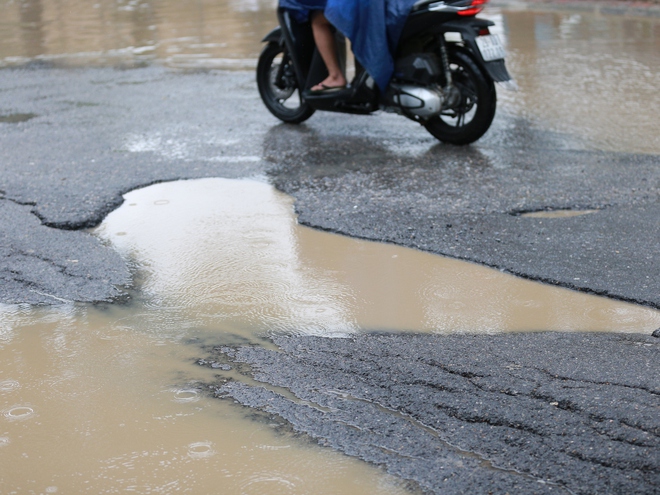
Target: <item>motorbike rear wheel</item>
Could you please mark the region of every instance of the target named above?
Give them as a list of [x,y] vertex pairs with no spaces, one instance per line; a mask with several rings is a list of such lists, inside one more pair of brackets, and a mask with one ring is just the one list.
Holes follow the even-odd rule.
[[481,138],[489,128],[495,115],[496,107],[496,95],[495,86],[491,78],[486,76],[470,55],[464,51],[455,49],[449,51],[448,55],[453,84],[460,94],[456,104],[449,108],[443,110],[440,115],[429,120],[423,124],[428,132],[441,141],[452,144],[461,145],[469,144]]
[[308,119],[315,111],[303,98],[298,84],[293,63],[286,49],[278,43],[272,42],[265,47],[260,56],[257,67],[257,84],[260,95],[268,110],[277,118],[288,123],[300,123]]

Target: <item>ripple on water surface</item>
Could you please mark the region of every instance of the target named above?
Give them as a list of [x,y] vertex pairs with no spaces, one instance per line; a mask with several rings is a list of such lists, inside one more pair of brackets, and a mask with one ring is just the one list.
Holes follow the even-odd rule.
[[32,417],[35,413],[34,409],[27,405],[16,405],[5,409],[2,412],[3,416],[7,419],[11,421],[20,421],[28,419]]
[[213,447],[213,443],[209,441],[203,441],[199,442],[195,442],[188,445],[188,456],[194,459],[201,459],[210,457],[216,454],[216,452]]
[[275,495],[297,493],[297,487],[301,484],[301,480],[295,477],[290,476],[286,477],[280,474],[273,472],[266,472],[253,475],[242,484],[242,493],[246,495],[259,495],[267,493]]
[[180,403],[187,403],[196,402],[200,400],[200,394],[198,390],[191,388],[173,389],[173,401]]
[[20,386],[19,382],[15,380],[3,380],[5,381],[0,381],[0,392],[10,392],[18,389]]

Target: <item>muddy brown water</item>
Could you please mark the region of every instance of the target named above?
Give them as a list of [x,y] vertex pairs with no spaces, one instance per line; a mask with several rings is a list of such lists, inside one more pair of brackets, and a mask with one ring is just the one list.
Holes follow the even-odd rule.
[[22,308],[2,308],[0,342],[0,490],[1,494],[90,493],[138,493],[309,494],[363,493],[400,495],[406,492],[399,483],[377,469],[336,453],[275,432],[272,424],[247,420],[240,410],[204,396],[191,380],[212,381],[214,375],[193,363],[200,350],[180,345],[167,323],[162,326],[133,325],[140,315],[71,306],[47,311]]
[[537,211],[525,213],[521,215],[522,217],[537,218],[569,218],[577,216],[587,215],[596,213],[600,210],[591,210],[557,210]]
[[376,328],[445,333],[541,330],[633,331],[649,333],[660,326],[659,311],[522,280],[484,267],[389,245],[361,241],[309,229],[296,224],[292,199],[259,180],[204,179],[154,185],[125,195],[126,202],[93,231],[135,264],[138,284],[133,304],[102,307],[68,304],[49,309],[7,305],[0,309],[0,493],[80,493],[367,494],[407,494],[400,482],[371,466],[288,435],[267,422],[248,419],[239,407],[209,398],[198,384],[212,381],[215,371],[194,364],[203,352],[194,342],[253,341],[272,331],[337,337]]
[[[516,93],[499,91],[499,112],[523,118],[540,129],[581,136],[595,149],[660,154],[660,135],[657,131],[657,115],[660,104],[657,82],[660,78],[660,17],[606,15],[592,10],[588,2],[574,10],[539,11],[521,2],[505,7],[489,6],[483,15],[498,23],[493,30],[503,37],[508,50],[507,64],[522,90]],[[253,69],[262,46],[260,39],[276,25],[274,0],[197,0],[193,2],[158,0],[0,0],[0,67],[24,64],[30,61],[45,61],[59,66],[106,65],[138,66],[145,63],[158,63],[175,68]]]

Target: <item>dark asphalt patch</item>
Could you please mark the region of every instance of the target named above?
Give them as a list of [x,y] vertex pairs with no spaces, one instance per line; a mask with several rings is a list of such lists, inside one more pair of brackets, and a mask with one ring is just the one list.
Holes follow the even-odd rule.
[[265,385],[259,386],[233,379],[216,383],[216,395],[285,419],[294,430],[345,453],[385,467],[388,472],[417,483],[425,491],[438,494],[501,493],[650,494],[660,485],[660,344],[650,336],[634,335],[538,333],[484,336],[460,335],[364,334],[349,338],[272,337],[279,351],[253,346],[217,347],[204,362],[228,364]]

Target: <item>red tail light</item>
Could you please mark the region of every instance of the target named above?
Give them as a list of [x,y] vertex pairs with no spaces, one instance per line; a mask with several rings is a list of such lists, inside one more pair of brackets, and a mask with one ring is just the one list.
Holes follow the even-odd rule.
[[472,0],[469,6],[466,10],[458,11],[457,14],[463,16],[473,16],[479,13],[484,7],[488,0]]

